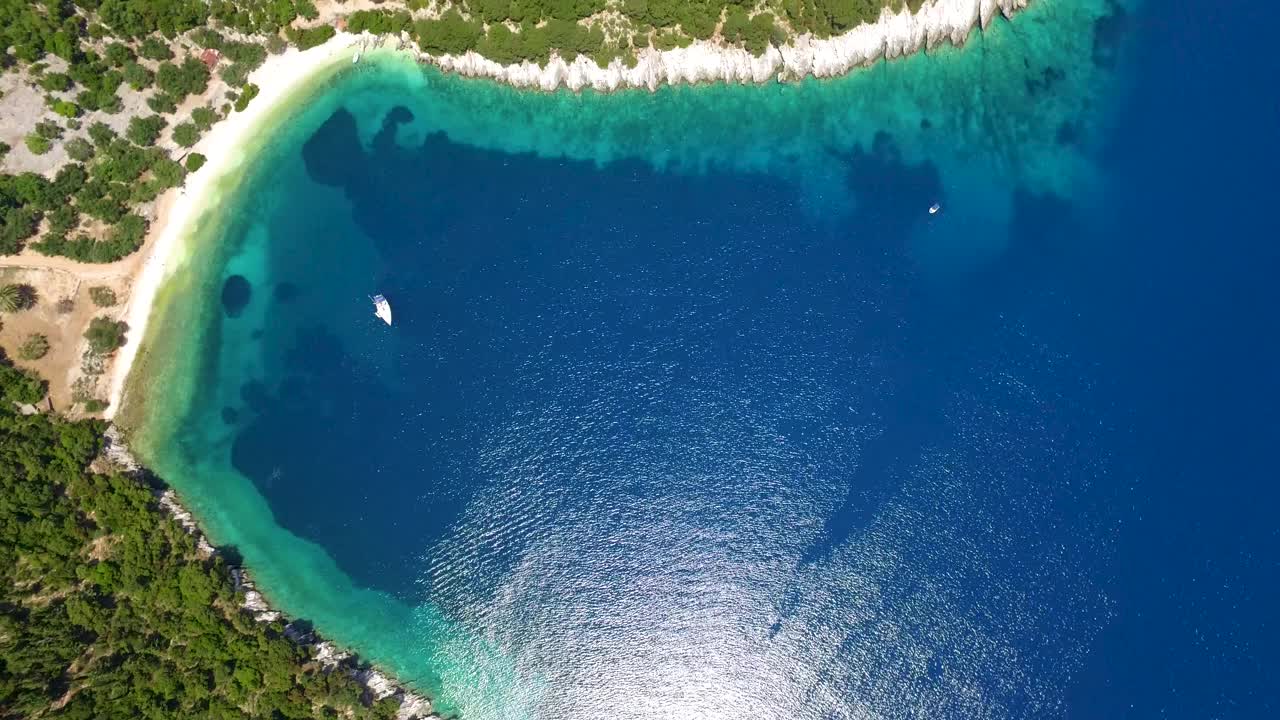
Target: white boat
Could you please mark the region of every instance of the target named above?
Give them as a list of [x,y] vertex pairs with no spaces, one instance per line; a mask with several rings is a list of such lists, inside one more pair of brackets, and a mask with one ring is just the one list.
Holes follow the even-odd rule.
[[929,207],[929,214],[933,215],[940,211],[941,207],[939,203],[935,203]]
[[371,297],[375,307],[375,316],[383,320],[388,325],[392,325],[392,315],[389,303],[382,294]]
[[358,63],[358,62],[360,58],[360,52],[358,51],[354,54],[352,63],[354,64]]

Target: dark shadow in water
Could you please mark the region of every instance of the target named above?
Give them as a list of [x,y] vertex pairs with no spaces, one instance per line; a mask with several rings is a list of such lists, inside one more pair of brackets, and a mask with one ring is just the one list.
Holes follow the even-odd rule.
[[[925,449],[946,442],[952,430],[945,414],[957,392],[974,385],[989,357],[993,337],[1007,328],[1006,317],[1049,288],[1061,252],[1079,240],[1080,228],[1069,205],[1058,198],[1015,193],[1007,250],[985,267],[935,283],[911,283],[917,290],[904,297],[901,315],[884,318],[887,324],[872,333],[893,343],[893,358],[884,365],[892,390],[873,409],[882,419],[882,434],[864,443],[843,505],[824,521],[823,531],[803,555],[796,569],[824,561],[835,549],[868,528],[886,502],[893,498],[918,464]],[[915,198],[942,195],[935,169],[928,164],[914,167],[903,164],[889,137],[879,137],[870,152],[856,151],[848,157],[848,183],[858,197],[858,212],[849,220],[852,226],[876,228],[871,236],[878,239],[881,254],[901,266],[897,275],[904,278],[912,271],[900,245],[922,219]],[[802,600],[793,590],[785,596],[767,633],[771,638],[779,632]],[[900,323],[905,327],[889,327],[888,323]]]
[[221,301],[224,313],[228,317],[238,317],[250,302],[252,291],[252,286],[246,278],[240,275],[232,275],[225,280],[222,288]]

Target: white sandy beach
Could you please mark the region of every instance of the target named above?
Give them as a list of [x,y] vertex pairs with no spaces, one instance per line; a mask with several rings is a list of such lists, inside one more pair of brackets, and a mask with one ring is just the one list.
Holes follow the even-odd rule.
[[305,51],[291,48],[283,54],[269,57],[264,64],[252,73],[249,81],[259,87],[259,93],[246,109],[218,123],[192,150],[206,156],[207,163],[197,172],[189,174],[185,183],[179,190],[171,191],[159,203],[160,210],[150,230],[154,237],[127,303],[124,318],[129,327],[127,343],[117,353],[110,372],[108,419],[120,408],[128,375],[144,337],[156,294],[166,277],[184,262],[183,242],[202,212],[218,201],[219,181],[247,160],[243,149],[260,129],[259,124],[299,85],[330,64],[349,60],[349,46],[357,39],[353,35],[340,33],[327,43]]
[[[624,88],[657,88],[660,84],[718,82],[753,83],[839,75],[879,59],[899,57],[946,42],[962,44],[975,26],[985,27],[998,12],[1008,16],[1027,6],[1029,0],[926,0],[918,12],[884,10],[876,23],[863,25],[834,38],[818,39],[804,34],[784,48],[771,47],[761,57],[711,41],[697,41],[687,47],[662,52],[651,48],[639,52],[636,66],[628,69],[619,59],[604,68],[582,55],[569,64],[556,56],[544,66],[528,62],[503,66],[472,52],[457,56],[420,54],[420,59],[461,75],[491,78],[518,87],[552,90],[561,88],[609,91]],[[165,202],[150,231],[155,235],[128,302],[125,319],[129,326],[128,343],[120,349],[111,369],[108,418],[120,407],[127,377],[145,333],[155,295],[164,279],[182,262],[182,242],[201,212],[215,201],[219,180],[244,161],[243,146],[259,130],[258,125],[292,90],[322,68],[351,56],[354,43],[374,40],[340,32],[328,42],[306,51],[291,50],[270,58],[249,77],[261,90],[247,109],[217,124],[193,150],[209,158],[205,166],[189,177],[177,197]]]

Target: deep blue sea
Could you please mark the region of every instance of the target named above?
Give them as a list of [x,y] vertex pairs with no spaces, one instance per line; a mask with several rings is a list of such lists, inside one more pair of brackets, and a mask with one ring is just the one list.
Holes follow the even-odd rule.
[[[164,398],[150,396],[144,456],[182,493],[218,541],[235,545],[272,601],[424,689],[462,718],[645,720],[652,718],[1270,718],[1280,710],[1280,529],[1275,451],[1280,440],[1274,200],[1280,106],[1266,34],[1278,13],[1250,6],[1038,0],[1028,12],[955,49],[863,70],[846,79],[789,86],[685,88],[610,96],[522,93],[378,57],[337,75],[289,115],[208,224],[151,343],[172,357]],[[377,322],[367,297],[380,292],[392,302],[395,325]]]

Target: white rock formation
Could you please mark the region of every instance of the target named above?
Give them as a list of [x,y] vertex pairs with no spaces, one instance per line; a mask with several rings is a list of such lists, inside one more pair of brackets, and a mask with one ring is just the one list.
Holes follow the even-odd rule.
[[662,51],[647,47],[637,53],[637,66],[629,68],[618,58],[602,69],[589,57],[579,56],[571,64],[555,56],[544,67],[528,61],[509,65],[498,64],[472,51],[459,55],[420,56],[444,70],[468,76],[489,77],[515,86],[550,91],[562,86],[577,91],[588,87],[604,92],[626,87],[655,89],[662,84],[713,82],[754,83],[810,77],[831,77],[882,58],[896,58],[946,42],[961,45],[975,26],[986,27],[998,11],[1007,17],[1026,6],[1030,0],[927,0],[915,14],[904,6],[898,13],[884,9],[875,23],[861,25],[841,35],[821,40],[805,33],[783,48],[771,47],[761,56],[752,56],[748,51],[710,41],[696,41],[688,47]]

